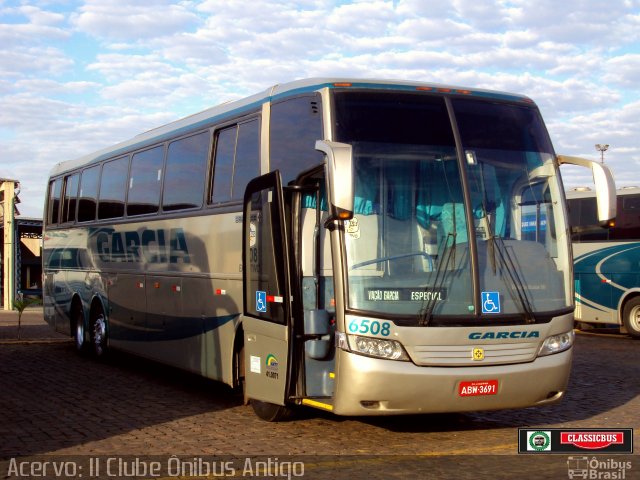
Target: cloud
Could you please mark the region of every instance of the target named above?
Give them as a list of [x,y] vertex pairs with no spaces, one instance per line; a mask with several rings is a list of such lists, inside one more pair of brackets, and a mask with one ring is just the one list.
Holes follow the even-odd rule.
[[141,74],[166,75],[171,75],[181,70],[173,66],[159,55],[155,54],[142,55],[132,54],[98,54],[96,62],[92,62],[86,67],[88,71],[96,71],[107,83],[115,83],[128,80]]
[[[63,23],[64,16],[58,14],[44,11],[32,6],[24,6],[20,8],[0,10],[0,42],[5,50],[13,47],[45,43],[51,40],[63,40],[69,38],[71,33],[65,30]],[[11,20],[9,18],[10,14],[15,19]]]
[[[617,186],[634,185],[640,185],[638,174],[640,170],[640,146],[638,142],[638,118],[640,118],[640,100],[625,105],[621,108],[605,108],[586,115],[579,115],[559,121],[555,120],[547,122],[554,141],[556,150],[560,153],[572,154],[598,160],[600,155],[593,146],[597,143],[606,143],[610,145],[609,149],[605,154],[605,163],[612,168]],[[576,186],[581,184],[576,179],[577,177],[584,186],[585,177],[574,170],[566,184]]]
[[0,50],[0,76],[7,78],[11,77],[20,78],[37,73],[45,75],[57,75],[62,73],[69,69],[73,65],[73,61],[57,48],[51,47],[19,47],[12,49],[6,49]]
[[188,29],[199,22],[198,16],[187,9],[185,5],[162,1],[146,0],[133,3],[121,0],[89,0],[70,18],[79,31],[108,40],[120,41],[125,40],[135,42],[141,39],[147,39],[161,37]]
[[17,9],[28,18],[30,22],[34,25],[46,26],[59,25],[64,22],[64,15],[54,12],[43,10],[35,6],[29,5],[23,5]]
[[603,78],[604,82],[608,84],[614,84],[624,88],[638,89],[640,85],[640,54],[627,54],[612,58],[606,61],[604,66],[605,74]]

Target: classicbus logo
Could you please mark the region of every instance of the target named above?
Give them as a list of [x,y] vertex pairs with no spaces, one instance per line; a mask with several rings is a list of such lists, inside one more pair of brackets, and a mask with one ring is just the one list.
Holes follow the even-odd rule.
[[624,444],[624,431],[606,431],[604,432],[561,432],[560,439],[561,444],[570,444],[583,449],[588,449],[592,450],[605,448],[615,444]]
[[163,230],[144,229],[136,231],[125,231],[117,232],[107,229],[100,229],[95,234],[95,251],[100,261],[107,263],[116,262],[172,263],[191,263],[190,257],[184,230],[180,228],[174,228],[167,231]]

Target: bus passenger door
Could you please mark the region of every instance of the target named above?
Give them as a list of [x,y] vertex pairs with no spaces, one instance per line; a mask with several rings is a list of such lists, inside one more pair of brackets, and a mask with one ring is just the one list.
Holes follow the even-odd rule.
[[283,196],[280,173],[275,171],[250,181],[245,192],[243,215],[243,314],[246,397],[278,405],[284,405],[290,380],[291,351],[290,336],[291,299],[289,277],[288,243],[285,224]]

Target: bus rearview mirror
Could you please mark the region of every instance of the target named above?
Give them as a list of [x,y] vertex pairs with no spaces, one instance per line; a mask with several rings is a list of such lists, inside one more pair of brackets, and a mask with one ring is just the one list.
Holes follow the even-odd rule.
[[557,156],[559,164],[569,164],[583,167],[591,170],[596,190],[597,209],[598,219],[601,225],[605,225],[616,217],[616,188],[612,173],[608,167],[598,162],[578,157],[562,155]]
[[323,140],[318,140],[315,145],[315,149],[324,153],[326,158],[325,168],[328,184],[329,200],[331,207],[331,220],[350,220],[353,216],[354,195],[353,180],[353,168],[352,149],[351,145],[347,144]]

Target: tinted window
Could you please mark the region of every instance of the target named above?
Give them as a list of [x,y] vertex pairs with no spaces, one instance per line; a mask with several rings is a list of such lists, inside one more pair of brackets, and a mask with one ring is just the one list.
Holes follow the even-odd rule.
[[103,165],[100,186],[100,191],[98,207],[98,219],[104,219],[122,217],[124,214],[124,207],[126,188],[126,183],[129,163],[127,156],[122,158],[107,162]]
[[280,170],[284,184],[294,179],[300,172],[322,163],[324,154],[315,150],[315,140],[323,139],[322,116],[319,96],[314,95],[295,98],[276,103],[271,106],[270,133],[270,170]]
[[51,182],[49,189],[49,201],[48,205],[49,209],[47,221],[48,224],[53,224],[58,223],[60,210],[60,205],[62,185],[62,179],[58,179]]
[[575,242],[602,241],[619,241],[640,240],[640,212],[637,208],[640,197],[634,196],[617,196],[617,214],[614,227],[606,228],[600,226],[597,217],[597,203],[595,197],[570,199],[568,202],[572,239]]
[[619,195],[617,205],[617,215],[615,221],[615,227],[609,230],[610,239],[615,240],[640,240],[640,195]]
[[412,145],[445,146],[449,147],[456,146],[445,103],[443,98],[423,94],[366,92],[349,91],[335,93],[335,120],[336,140],[342,142],[365,142]]
[[597,217],[597,206],[595,196],[588,198],[579,198],[568,200],[569,216],[569,220],[571,228],[572,238],[573,242],[590,241],[600,241],[607,240],[608,234],[607,230],[600,226]]
[[76,207],[80,174],[74,174],[65,178],[65,182],[64,197],[62,217],[61,221],[62,223],[73,222],[75,221]]
[[623,195],[622,198],[622,209],[624,212],[640,214],[640,195]]
[[237,125],[217,132],[215,146],[216,144],[214,167],[213,184],[211,198],[211,203],[214,204],[224,202],[230,200],[231,196],[231,188],[233,169],[233,163],[237,133]]
[[210,138],[209,132],[203,132],[171,143],[168,148],[166,171],[163,193],[163,210],[168,211],[201,206],[204,192],[206,167],[208,158]]
[[244,195],[245,189],[248,182],[259,175],[260,129],[259,120],[253,120],[239,125],[237,145],[234,166],[232,189],[232,200],[242,200]]
[[164,149],[162,145],[154,148],[137,153],[132,157],[131,171],[129,179],[129,191],[127,199],[127,215],[140,215],[158,212],[159,206],[160,190],[162,178],[163,155]]
[[216,135],[214,165],[214,172],[212,186],[211,203],[216,204],[232,200],[242,200],[245,188],[249,180],[258,176],[260,171],[260,126],[259,121],[255,119],[219,131]]
[[542,152],[552,154],[553,150],[544,125],[537,109],[533,107],[510,104],[493,103],[482,100],[464,99],[453,99],[456,118],[465,148],[514,151],[525,152]]
[[82,172],[79,196],[78,215],[78,221],[82,222],[95,220],[99,181],[100,166],[98,165],[87,169]]

